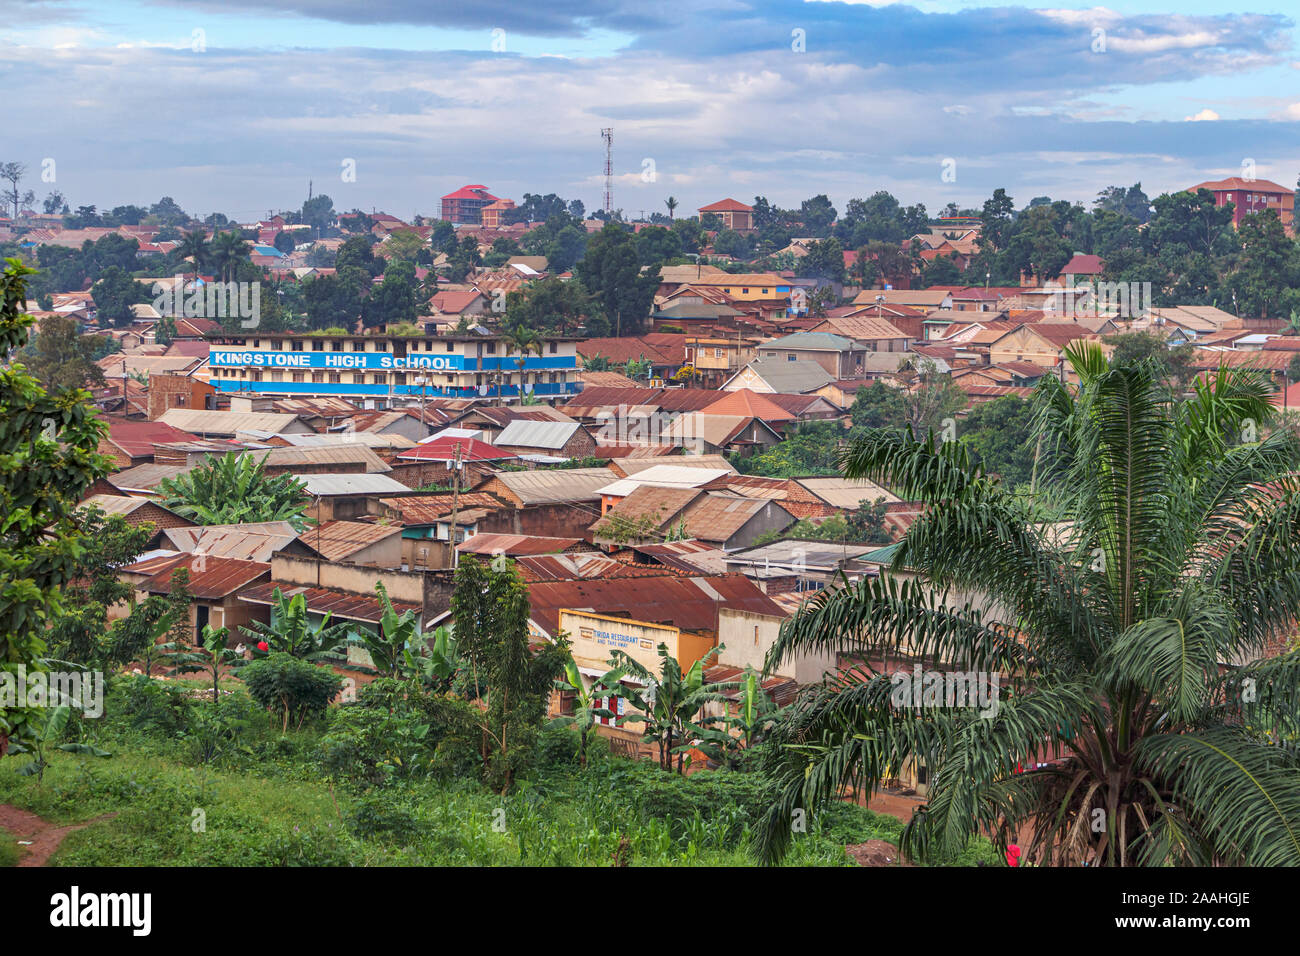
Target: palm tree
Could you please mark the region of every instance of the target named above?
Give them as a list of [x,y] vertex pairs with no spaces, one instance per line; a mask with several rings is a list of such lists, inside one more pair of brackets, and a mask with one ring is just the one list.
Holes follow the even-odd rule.
[[192,258],[194,266],[194,282],[198,280],[199,274],[204,263],[209,257],[209,245],[202,230],[197,229],[184,233],[178,251],[182,259]]
[[[502,340],[507,352],[519,352],[518,358],[514,361],[519,369],[519,386],[521,401],[524,394],[524,382],[527,357],[530,352],[541,357],[543,346],[542,337],[534,330],[521,324],[517,324],[502,331]],[[501,390],[498,386],[498,403],[501,404]]]
[[214,265],[223,281],[231,281],[236,273],[238,262],[248,257],[252,248],[237,231],[217,232],[211,244],[211,257]]
[[665,200],[665,204],[669,211],[670,216],[670,220],[675,219],[675,210],[679,204],[675,197],[671,196]]
[[337,662],[343,659],[343,651],[353,626],[347,623],[331,624],[331,614],[327,613],[314,625],[309,618],[304,595],[297,594],[287,601],[278,586],[272,594],[273,601],[270,624],[254,620],[247,626],[239,629],[254,642],[265,642],[268,646],[265,653],[281,652],[302,660]]
[[725,648],[718,645],[684,672],[675,657],[670,654],[666,644],[660,643],[657,648],[661,663],[658,676],[622,650],[614,650],[610,662],[641,682],[642,686],[625,685],[621,692],[640,713],[627,715],[622,722],[644,724],[646,741],[653,741],[658,745],[660,767],[665,770],[673,770],[673,753],[677,754],[677,773],[683,773],[685,752],[694,745],[687,739],[697,734],[700,728],[726,719],[720,715],[696,719],[706,704],[726,701],[725,693],[737,686],[731,683],[707,683],[702,672]]
[[[954,851],[979,832],[1027,847],[1026,859],[1043,865],[1300,864],[1300,766],[1296,753],[1300,691],[1300,650],[1265,658],[1268,642],[1293,636],[1300,597],[1300,445],[1285,428],[1258,442],[1238,442],[1271,419],[1267,384],[1256,372],[1222,369],[1182,404],[1167,404],[1153,364],[1110,367],[1097,345],[1066,349],[1078,388],[1047,376],[1036,395],[1044,496],[1065,522],[1046,524],[1039,504],[1017,496],[973,467],[962,443],[875,429],[853,443],[844,455],[845,475],[892,482],[901,497],[923,501],[925,509],[897,550],[893,568],[916,572],[908,581],[887,575],[823,591],[784,627],[768,664],[815,649],[863,656],[790,706],[773,732],[769,767],[781,790],[756,839],[764,859],[774,860],[789,846],[791,812],[836,801],[847,784],[875,787],[910,761],[925,764],[930,799],[904,829],[902,850],[918,860]],[[904,653],[935,668],[1005,676],[1001,698],[984,716],[969,708],[922,706],[895,691],[900,678],[868,662]]]

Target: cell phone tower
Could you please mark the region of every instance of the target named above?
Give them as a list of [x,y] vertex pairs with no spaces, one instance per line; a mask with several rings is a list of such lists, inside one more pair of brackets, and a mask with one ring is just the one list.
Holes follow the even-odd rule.
[[601,135],[605,145],[605,158],[604,173],[605,179],[604,202],[604,210],[607,215],[612,214],[613,208],[612,192],[613,182],[612,149],[613,128],[602,128]]

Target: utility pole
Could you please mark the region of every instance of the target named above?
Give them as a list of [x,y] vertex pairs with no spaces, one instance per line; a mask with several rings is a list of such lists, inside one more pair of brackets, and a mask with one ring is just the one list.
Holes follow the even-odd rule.
[[457,567],[457,560],[458,554],[456,546],[457,524],[459,505],[459,474],[462,463],[461,454],[461,443],[457,441],[454,447],[453,474],[453,501],[451,527],[449,533],[449,540],[451,548],[450,562],[453,569]]

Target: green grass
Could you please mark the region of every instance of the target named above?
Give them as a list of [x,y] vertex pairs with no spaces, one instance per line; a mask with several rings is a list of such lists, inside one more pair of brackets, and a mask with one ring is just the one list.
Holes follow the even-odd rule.
[[0,868],[14,867],[23,854],[22,848],[17,845],[15,837],[7,830],[0,828]]
[[[146,866],[607,865],[754,866],[749,839],[772,798],[761,775],[706,770],[684,778],[661,771],[650,762],[611,757],[597,740],[586,770],[574,764],[572,731],[545,730],[537,763],[504,798],[490,791],[470,773],[413,774],[376,787],[342,779],[332,789],[323,763],[322,726],[284,733],[240,691],[222,704],[223,713],[239,730],[214,748],[206,743],[198,716],[211,714],[210,705],[178,702],[179,692],[121,682],[110,695],[104,719],[75,723],[68,732],[114,754],[108,760],[50,750],[43,780],[18,774],[23,758],[0,760],[0,801],[30,810],[53,824],[79,823],[114,814],[68,836],[49,863],[54,866]],[[785,861],[787,865],[851,866],[844,845],[880,838],[897,844],[901,822],[847,802],[815,813]],[[973,841],[953,866],[994,858],[989,841]],[[20,849],[0,833],[0,866]]]

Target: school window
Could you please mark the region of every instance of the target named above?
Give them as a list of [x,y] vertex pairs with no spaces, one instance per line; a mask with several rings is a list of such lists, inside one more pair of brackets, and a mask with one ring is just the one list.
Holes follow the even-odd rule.
[[342,351],[342,345],[341,341],[335,340],[331,340],[330,345],[330,351],[337,352]]
[[318,352],[324,350],[324,342],[318,339],[312,342],[312,350]]
[[341,375],[338,373],[330,372],[328,380],[330,384],[337,384],[341,383]]
[[450,341],[446,343],[446,352],[450,353],[454,351],[454,343]]
[[558,343],[553,341],[549,343],[549,352],[552,354],[556,354],[558,351]]
[[293,372],[292,375],[292,382],[305,382],[305,374],[301,372]]
[[354,340],[351,344],[351,351],[356,352],[365,352],[365,342],[358,340]]
[[364,384],[364,375],[359,373],[353,373],[351,376],[352,383],[357,384]]

